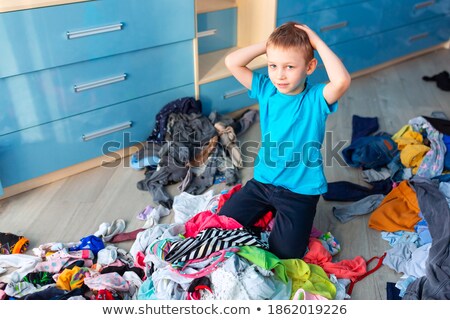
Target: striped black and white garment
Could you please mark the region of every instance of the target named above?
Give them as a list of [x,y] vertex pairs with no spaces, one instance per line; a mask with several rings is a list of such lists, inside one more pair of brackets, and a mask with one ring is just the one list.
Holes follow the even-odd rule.
[[164,260],[173,263],[183,262],[195,259],[204,258],[217,251],[234,246],[254,246],[266,249],[268,247],[252,234],[242,228],[229,230],[214,228],[210,228],[202,231],[194,238],[187,238],[183,240],[171,243],[169,251],[165,256]]

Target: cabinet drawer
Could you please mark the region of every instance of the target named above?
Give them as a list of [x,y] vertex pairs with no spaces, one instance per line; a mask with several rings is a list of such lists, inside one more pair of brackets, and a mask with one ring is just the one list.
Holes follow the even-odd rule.
[[374,33],[379,31],[381,27],[378,22],[380,21],[382,12],[375,1],[367,1],[369,2],[358,3],[350,5],[311,13],[298,15],[277,20],[277,26],[288,21],[295,21],[306,24],[312,29],[329,45]]
[[192,41],[188,40],[164,46],[157,47],[64,66],[16,76],[0,79],[0,103],[2,110],[0,117],[0,135],[106,106],[164,90],[189,84],[194,82],[193,58]]
[[237,10],[236,8],[231,8],[229,9],[205,13],[197,15],[197,26],[198,48],[199,54],[202,54],[236,46],[237,36],[237,18],[236,14]]
[[[450,17],[441,17],[385,32],[372,35],[343,43],[332,45],[331,48],[341,59],[349,72],[352,73],[381,64],[392,59],[398,58],[413,52],[422,50],[447,41],[450,33]],[[310,78],[314,81],[327,81],[325,69],[318,56],[319,63],[316,70]],[[386,50],[380,50],[380,48],[386,48]]]
[[[369,40],[364,38],[340,44],[331,46],[331,48],[341,60],[349,72],[353,72],[362,68],[362,65],[375,64],[371,61],[378,56],[372,54],[376,48],[376,43],[371,39]],[[308,78],[313,84],[317,83],[328,82],[329,80],[325,67],[319,55],[315,52],[315,56],[318,61],[316,69]]]
[[292,16],[308,12],[312,12],[331,8],[336,7],[353,3],[361,2],[364,0],[301,0],[277,0],[277,18],[283,18]]
[[444,14],[449,12],[450,8],[450,1],[446,0],[406,0],[402,1],[378,0],[383,10],[382,20],[380,21],[380,25],[383,26],[383,30],[387,30],[393,28],[431,18],[444,15]]
[[[203,113],[207,115],[212,111],[216,111],[219,113],[228,113],[257,103],[257,100],[251,99],[248,95],[248,90],[233,77],[229,77],[227,78],[204,84],[200,86],[200,99],[202,102]],[[254,71],[257,72],[267,74],[267,68],[265,67]]]
[[424,21],[405,27],[393,30],[382,34],[380,41],[380,48],[388,48],[388,50],[379,51],[384,61],[400,57],[416,51],[422,50],[439,44],[449,40],[450,30],[450,16],[447,16]]
[[176,99],[194,95],[194,85],[189,85],[136,99],[120,104],[57,121],[6,135],[0,137],[0,177],[4,187],[19,183],[32,178],[100,156],[105,153],[116,151],[141,141],[145,141],[154,127],[156,115],[164,105]]
[[96,1],[19,11],[0,14],[0,42],[1,46],[0,73],[0,78],[72,63],[111,55],[165,44],[194,38],[194,0],[167,0],[163,1],[153,0],[99,0]]

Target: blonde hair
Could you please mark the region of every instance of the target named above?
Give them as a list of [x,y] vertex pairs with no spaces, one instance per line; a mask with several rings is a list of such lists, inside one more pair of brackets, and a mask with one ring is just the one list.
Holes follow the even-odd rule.
[[294,26],[299,23],[293,22],[286,22],[280,26],[275,29],[269,37],[266,43],[266,47],[270,47],[270,46],[278,48],[287,49],[292,48],[301,50],[304,53],[306,61],[307,62],[311,61],[314,57],[314,51],[307,35],[306,32]]

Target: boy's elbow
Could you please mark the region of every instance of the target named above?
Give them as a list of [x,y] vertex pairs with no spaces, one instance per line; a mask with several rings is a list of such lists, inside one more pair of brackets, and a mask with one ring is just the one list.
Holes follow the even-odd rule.
[[343,92],[343,93],[347,91],[350,86],[351,82],[351,77],[347,72],[347,75],[340,80],[338,86],[339,87],[339,91]]
[[227,55],[225,58],[225,65],[228,69],[232,68],[233,64],[232,63],[232,57],[231,59],[230,55]]

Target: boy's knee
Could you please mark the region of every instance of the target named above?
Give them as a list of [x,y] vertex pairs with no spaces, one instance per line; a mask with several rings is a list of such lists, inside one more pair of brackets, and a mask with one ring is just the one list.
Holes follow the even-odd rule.
[[302,259],[307,252],[307,243],[301,243],[293,245],[292,244],[287,242],[283,243],[278,243],[271,241],[269,241],[269,251],[276,255],[278,258],[283,259]]

